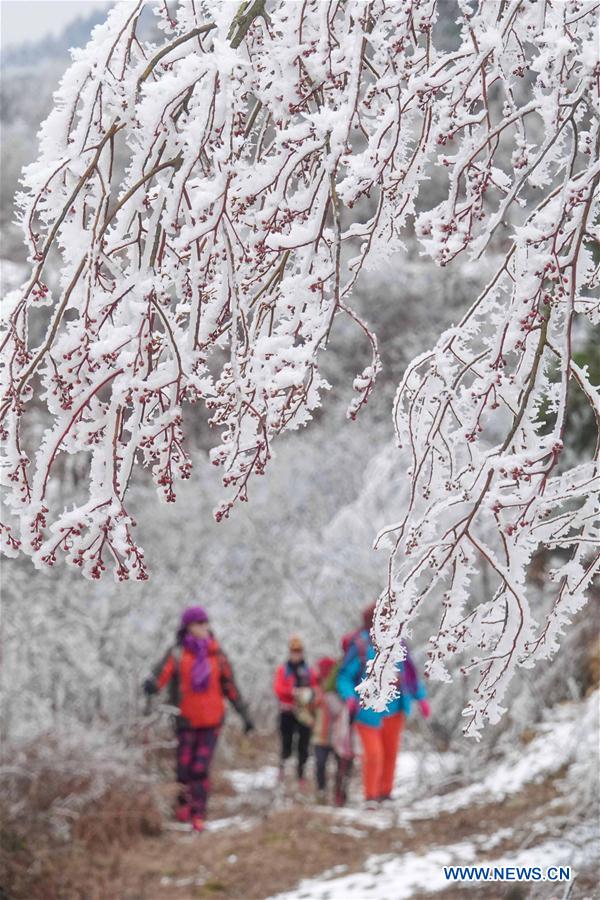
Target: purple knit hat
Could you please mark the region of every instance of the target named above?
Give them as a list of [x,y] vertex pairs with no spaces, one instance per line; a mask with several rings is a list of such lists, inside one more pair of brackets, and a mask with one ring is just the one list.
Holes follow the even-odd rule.
[[198,605],[189,607],[183,612],[181,619],[181,629],[186,629],[191,624],[196,622],[199,623],[205,623],[210,620],[206,611],[203,607]]

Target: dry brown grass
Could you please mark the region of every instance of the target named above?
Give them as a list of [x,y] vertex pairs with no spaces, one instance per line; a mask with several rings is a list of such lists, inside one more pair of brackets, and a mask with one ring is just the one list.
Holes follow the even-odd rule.
[[69,835],[61,837],[52,826],[52,808],[58,802],[66,802],[77,791],[88,791],[90,784],[87,778],[66,778],[45,768],[23,782],[18,807],[14,802],[15,785],[11,784],[12,803],[4,799],[0,806],[0,900],[106,900],[113,895],[114,883],[119,880],[123,853],[136,839],[158,835],[161,830],[161,815],[152,794],[135,783],[123,780],[114,782],[108,791],[96,800],[87,802],[73,819]]

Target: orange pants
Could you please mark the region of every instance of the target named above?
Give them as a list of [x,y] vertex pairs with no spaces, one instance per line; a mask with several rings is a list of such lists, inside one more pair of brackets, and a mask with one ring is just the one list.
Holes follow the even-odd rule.
[[370,800],[390,796],[393,786],[396,760],[401,734],[404,724],[404,717],[403,712],[384,717],[380,728],[357,723],[356,727],[361,740],[363,749],[362,772],[365,799]]

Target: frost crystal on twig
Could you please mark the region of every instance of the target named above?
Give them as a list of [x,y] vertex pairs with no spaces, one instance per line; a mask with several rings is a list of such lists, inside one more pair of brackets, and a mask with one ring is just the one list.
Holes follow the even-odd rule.
[[[187,403],[204,402],[223,437],[211,460],[223,469],[227,494],[215,517],[227,516],[236,500],[247,501],[250,478],[265,471],[275,436],[308,423],[327,386],[317,367],[336,315],[348,315],[365,334],[373,359],[356,378],[348,415],[353,418],[368,399],[380,366],[376,337],[351,307],[352,288],[364,267],[403,248],[408,226],[415,228],[424,253],[444,267],[464,252],[475,259],[503,242],[504,260],[462,321],[408,367],[393,409],[399,441],[410,456],[411,495],[398,523],[384,533],[392,546],[389,580],[374,627],[379,650],[364,696],[382,704],[394,689],[394,666],[406,624],[428,598],[442,594],[440,629],[432,643],[430,673],[447,678],[445,659],[456,651],[476,648],[480,679],[469,712],[472,731],[501,714],[500,700],[514,668],[552,653],[563,625],[580,605],[599,560],[595,540],[597,459],[560,470],[569,385],[574,378],[599,417],[598,393],[570,352],[576,315],[598,321],[598,264],[593,252],[599,183],[598,10],[596,2],[460,1],[456,47],[448,51],[438,37],[442,12],[434,0],[293,3],[257,0],[252,4],[180,3],[174,12],[157,3],[160,43],[145,41],[139,31],[144,2],[117,4],[66,73],[40,137],[40,156],[26,171],[20,209],[31,260],[31,279],[5,299],[3,321],[4,388],[0,409],[9,507],[18,523],[0,530],[7,554],[28,553],[41,568],[61,555],[94,579],[111,563],[119,579],[147,577],[143,552],[137,544],[125,498],[136,464],[148,465],[165,501],[175,501],[175,480],[188,478],[192,466],[184,445],[183,411]],[[554,572],[555,604],[541,626],[530,609],[526,577],[532,556],[540,546],[569,552]],[[61,454],[89,454],[89,494],[71,510],[56,509],[51,488]],[[496,574],[496,593],[472,607],[469,581],[481,560]],[[419,191],[434,169],[448,173],[443,199],[430,209]],[[61,275],[55,297],[47,286],[46,268],[58,252]],[[28,426],[41,403],[50,420],[40,440]],[[553,415],[550,429],[539,412],[545,402]],[[117,162],[126,155],[127,167],[119,178]]]

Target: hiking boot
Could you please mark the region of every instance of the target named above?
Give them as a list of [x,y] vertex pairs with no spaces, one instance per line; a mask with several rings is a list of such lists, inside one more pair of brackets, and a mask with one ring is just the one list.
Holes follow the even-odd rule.
[[317,790],[315,797],[315,802],[319,805],[327,805],[327,795],[325,790]]
[[298,777],[298,789],[301,794],[306,794],[309,789],[309,784],[307,779],[303,777]]
[[185,804],[181,804],[176,807],[175,812],[175,817],[178,822],[183,823],[189,823],[191,819],[191,811],[189,806]]
[[379,810],[379,798],[369,798],[364,801],[363,809],[370,812]]
[[202,832],[205,828],[205,824],[203,819],[199,816],[193,816],[191,821],[193,830],[197,832]]

